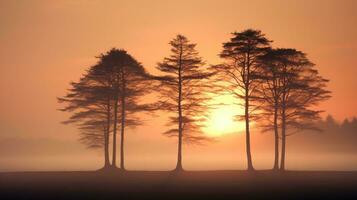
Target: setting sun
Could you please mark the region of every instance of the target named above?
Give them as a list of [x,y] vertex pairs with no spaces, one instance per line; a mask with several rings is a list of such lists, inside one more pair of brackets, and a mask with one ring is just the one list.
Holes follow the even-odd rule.
[[224,104],[219,106],[218,107],[213,109],[209,112],[208,119],[205,123],[205,127],[203,128],[204,132],[210,136],[220,136],[233,133],[237,133],[243,131],[244,131],[244,123],[242,122],[236,121],[235,119],[238,114],[242,114],[242,111],[239,106],[230,104],[235,100],[231,98],[233,97],[228,96],[224,96],[219,98],[217,98],[213,101],[216,103],[218,102]]
[[107,200],[186,199],[280,199],[357,199],[357,11],[357,0],[150,0],[0,0],[0,200],[77,199]]

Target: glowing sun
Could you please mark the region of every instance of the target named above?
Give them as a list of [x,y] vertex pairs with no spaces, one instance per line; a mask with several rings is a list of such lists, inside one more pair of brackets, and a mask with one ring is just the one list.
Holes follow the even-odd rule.
[[211,136],[219,136],[231,133],[236,133],[240,132],[244,130],[244,124],[241,122],[237,122],[235,119],[236,115],[240,113],[241,109],[239,109],[233,106],[226,105],[218,108],[213,109],[209,114],[208,119],[205,123],[204,132]]

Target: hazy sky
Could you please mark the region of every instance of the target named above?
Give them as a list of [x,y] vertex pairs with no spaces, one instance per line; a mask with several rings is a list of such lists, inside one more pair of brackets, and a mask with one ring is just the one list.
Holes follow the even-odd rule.
[[[76,142],[77,134],[76,128],[59,124],[69,115],[58,111],[59,106],[55,98],[64,95],[71,81],[77,80],[87,67],[95,62],[95,57],[113,47],[124,48],[137,59],[151,72],[155,73],[155,64],[169,54],[169,41],[178,33],[186,35],[191,41],[196,43],[201,56],[211,65],[221,62],[217,55],[221,49],[222,43],[228,40],[231,32],[250,28],[261,29],[269,39],[274,40],[273,47],[291,47],[306,52],[323,76],[331,80],[328,86],[334,96],[320,107],[340,120],[357,115],[357,81],[355,77],[357,73],[357,1],[349,0],[295,0],[253,1],[225,0],[213,1],[205,0],[157,1],[153,0],[103,1],[90,0],[66,1],[32,1],[0,0],[0,151],[0,168],[32,169],[55,165],[61,163],[60,167],[70,169],[83,167],[87,163],[92,163],[92,156],[100,156],[101,154],[86,150]],[[149,121],[145,126],[129,132],[133,137],[128,142],[134,146],[140,145],[146,142],[146,146],[139,149],[128,147],[129,154],[138,157],[145,163],[153,157],[157,160],[166,160],[162,168],[174,166],[176,148],[171,148],[176,141],[159,135],[164,129],[165,122],[160,117]],[[211,149],[217,148],[228,164],[235,150],[237,145],[242,153],[244,148],[241,141],[230,145],[216,144]],[[167,155],[159,155],[158,141],[160,147],[169,149]],[[70,159],[78,161],[76,165],[67,164]],[[205,157],[201,156],[203,163]]]

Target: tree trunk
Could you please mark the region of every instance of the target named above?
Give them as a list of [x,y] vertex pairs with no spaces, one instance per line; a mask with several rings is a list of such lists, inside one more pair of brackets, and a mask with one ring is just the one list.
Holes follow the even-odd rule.
[[110,122],[111,118],[110,113],[110,99],[108,99],[107,110],[107,124],[104,137],[104,157],[105,159],[104,168],[108,168],[110,166],[109,155],[109,148],[110,132]]
[[111,105],[106,105],[108,106],[107,111],[107,127],[105,128],[104,137],[104,168],[108,168],[110,166],[109,155],[109,142],[110,126],[110,110],[109,106]]
[[117,123],[118,119],[117,119],[118,103],[118,97],[115,98],[114,111],[114,120],[113,125],[114,123],[113,134],[113,147],[112,162],[112,166],[115,167],[116,167],[116,141],[117,127]]
[[104,164],[104,168],[108,168],[110,166],[109,155],[109,133],[106,129],[105,131],[104,135],[105,133],[104,149],[104,159],[105,157],[104,161],[105,160]]
[[181,99],[181,84],[179,87],[179,95],[178,112],[179,116],[178,133],[178,157],[177,161],[176,170],[181,171],[182,171],[183,167],[182,166],[182,136],[183,138],[182,129],[182,116]]
[[176,168],[177,171],[182,171],[183,169],[182,164],[182,121],[181,120],[178,121],[181,121],[181,122],[179,122],[179,136],[178,140],[179,138],[178,143],[178,156]]
[[182,98],[182,76],[181,72],[182,68],[181,64],[182,48],[183,47],[181,47],[179,63],[178,76],[179,81],[178,82],[178,113],[179,117],[178,130],[178,156],[176,168],[176,171],[181,171],[183,170],[182,163],[182,139],[183,135],[182,124],[182,108],[181,104]]
[[245,113],[246,133],[246,143],[247,163],[247,167],[248,171],[252,171],[254,170],[252,162],[251,152],[250,143],[250,124],[249,103],[249,94],[250,78],[251,74],[250,73],[250,68],[251,64],[250,59],[250,52],[247,52],[247,57],[246,55],[247,60],[245,64],[246,66],[246,73],[247,73],[245,78],[243,77],[245,89]]
[[274,117],[274,130],[275,136],[274,134],[275,140],[275,154],[274,165],[273,170],[278,170],[279,168],[279,141],[278,124],[278,106],[276,100],[275,100]]
[[[122,117],[121,132],[121,141],[120,146],[121,144],[120,153],[120,168],[123,170],[125,170],[124,159],[124,136],[125,124],[124,119],[125,114],[124,112],[126,111],[122,111]],[[122,109],[125,109],[123,108],[124,106],[122,105]]]
[[120,166],[121,170],[125,170],[124,159],[124,139],[125,121],[125,86],[126,88],[125,81],[124,72],[122,72],[122,89],[121,106],[121,137],[120,160]]
[[245,116],[246,134],[246,146],[247,160],[248,170],[250,171],[254,170],[252,162],[251,154],[250,143],[250,135],[249,118],[249,104],[248,91],[248,87],[246,87],[245,96]]
[[281,159],[281,163],[280,170],[283,171],[285,170],[285,152],[286,146],[285,148],[286,144],[286,121],[285,110],[285,106],[283,106],[282,111],[282,142]]

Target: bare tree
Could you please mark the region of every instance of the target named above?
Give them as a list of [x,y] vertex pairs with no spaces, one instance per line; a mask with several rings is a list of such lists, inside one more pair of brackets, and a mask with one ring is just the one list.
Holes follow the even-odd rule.
[[240,121],[241,117],[243,117],[245,121],[246,137],[246,147],[248,170],[254,170],[252,160],[250,142],[250,122],[254,116],[254,111],[257,110],[257,106],[253,103],[255,99],[255,93],[259,84],[260,80],[254,77],[261,69],[258,61],[258,57],[264,54],[269,48],[270,42],[261,31],[249,29],[241,32],[234,32],[230,41],[223,44],[223,49],[220,55],[225,61],[223,64],[212,66],[212,70],[216,73],[223,85],[222,89],[232,94],[239,100],[243,100],[244,103],[238,105],[243,105],[245,110],[244,116],[238,116]]
[[178,127],[167,130],[164,134],[170,137],[178,137],[178,154],[176,170],[180,171],[183,170],[182,165],[182,147],[183,141],[194,143],[200,143],[208,139],[200,133],[202,124],[200,122],[203,118],[203,111],[205,111],[205,105],[202,103],[207,100],[203,90],[207,85],[203,82],[212,74],[205,72],[204,63],[196,50],[195,51],[196,44],[191,43],[184,35],[178,35],[170,42],[171,48],[171,56],[164,58],[163,62],[159,63],[157,69],[166,74],[159,79],[162,81],[160,91],[162,95],[161,108],[170,112],[174,112],[175,116],[171,117],[169,125],[175,125]]

